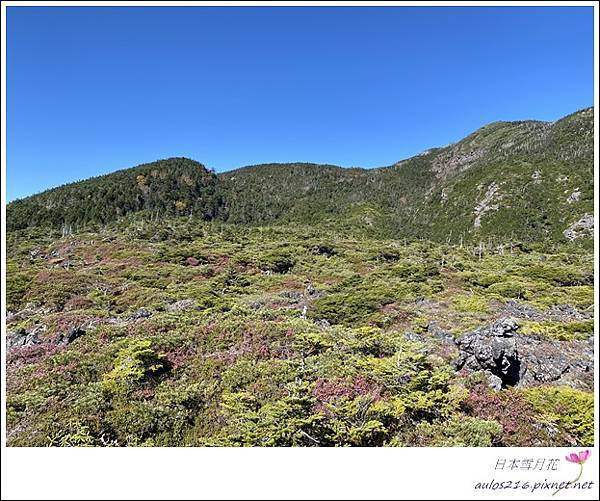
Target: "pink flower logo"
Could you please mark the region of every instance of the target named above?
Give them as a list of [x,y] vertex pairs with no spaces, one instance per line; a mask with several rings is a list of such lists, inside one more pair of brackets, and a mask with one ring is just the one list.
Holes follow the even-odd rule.
[[591,453],[590,450],[584,450],[586,451],[582,451],[578,454],[574,453],[572,453],[568,456],[566,456],[566,460],[570,462],[582,465],[589,457]]
[[572,453],[565,457],[566,461],[576,464],[580,466],[579,474],[573,481],[567,482],[567,484],[554,492],[553,495],[555,495],[561,490],[579,481],[582,475],[583,471],[583,465],[591,455],[591,451],[587,449],[578,453]]

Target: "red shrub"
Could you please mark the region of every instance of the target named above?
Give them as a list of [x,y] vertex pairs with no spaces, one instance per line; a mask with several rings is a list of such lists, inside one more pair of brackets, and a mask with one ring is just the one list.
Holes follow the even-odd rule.
[[314,397],[318,400],[318,410],[325,410],[324,404],[343,398],[355,398],[359,396],[368,396],[374,401],[382,400],[382,388],[379,384],[374,383],[363,377],[357,377],[353,379],[341,379],[333,380],[317,379],[313,393]]
[[515,390],[494,391],[481,384],[471,390],[464,405],[467,413],[483,419],[496,421],[502,426],[503,430],[499,445],[504,446],[525,446],[538,445],[542,446],[547,439],[547,434],[537,421],[535,412],[531,405]]
[[169,367],[173,370],[186,365],[186,362],[195,354],[189,349],[178,348],[165,354],[165,359],[167,360]]
[[62,350],[64,348],[53,343],[41,343],[39,344],[35,344],[28,346],[18,347],[11,350],[7,356],[7,365],[13,365],[16,367],[20,367],[25,365],[37,363],[41,360]]

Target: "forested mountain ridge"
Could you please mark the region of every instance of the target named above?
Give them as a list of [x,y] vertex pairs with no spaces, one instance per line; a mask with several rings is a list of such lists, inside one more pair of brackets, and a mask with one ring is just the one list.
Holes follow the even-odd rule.
[[183,158],[167,159],[53,189],[9,204],[7,208],[7,225],[10,230],[46,224],[80,227],[90,223],[105,223],[129,213],[147,211],[156,217],[183,215],[240,224],[266,225],[276,222],[292,222],[355,230],[382,237],[427,238],[446,241],[500,239],[567,241],[590,241],[593,224],[593,108],[587,108],[551,123],[538,121],[496,122],[485,126],[458,142],[442,148],[435,148],[390,166],[373,169],[350,168],[302,163],[255,165],[215,175],[197,162]]
[[[334,226],[357,226],[375,235],[457,241],[494,237],[533,240],[547,239],[555,241],[566,240],[565,231],[582,218],[593,213],[593,108],[588,108],[551,123],[530,121],[491,123],[456,143],[443,148],[436,148],[390,166],[377,169],[347,169],[309,164],[272,164],[247,167],[219,175],[227,205],[226,217],[230,222],[263,224],[275,220],[316,223],[328,222]],[[584,229],[577,236],[590,236],[591,232]]]
[[7,226],[8,230],[48,224],[53,226],[62,225],[69,226],[71,231],[83,227],[89,223],[107,223],[129,213],[145,210],[160,216],[169,215],[191,214],[202,219],[209,220],[214,218],[221,203],[218,192],[218,181],[215,175],[198,162],[185,158],[171,158],[117,171],[112,173],[65,185],[7,204]]

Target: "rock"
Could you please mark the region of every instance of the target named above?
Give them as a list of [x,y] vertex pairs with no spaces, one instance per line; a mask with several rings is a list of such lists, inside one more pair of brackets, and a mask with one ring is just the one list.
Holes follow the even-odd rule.
[[139,309],[135,311],[132,315],[129,316],[129,320],[139,320],[149,318],[152,314],[148,309],[144,308],[139,308]]
[[522,303],[513,300],[509,300],[502,308],[504,313],[513,317],[526,319],[530,320],[537,319],[541,319],[544,315],[538,310],[526,304]]
[[575,320],[579,321],[593,318],[593,311],[580,311],[571,305],[567,304],[555,305],[549,310],[545,311],[541,311],[526,304],[512,300],[509,301],[500,308],[504,314],[515,318],[538,321],[571,321]]
[[502,387],[514,386],[519,382],[522,370],[522,364],[517,349],[515,335],[519,327],[515,320],[508,318],[499,320],[490,326],[481,328],[466,334],[456,340],[459,351],[459,357],[455,364],[458,370],[465,368],[470,372],[483,371],[499,378],[502,382]]
[[91,319],[80,325],[71,328],[64,332],[61,332],[52,339],[41,339],[39,335],[48,330],[45,324],[39,324],[29,329],[20,329],[7,333],[7,349],[10,350],[18,347],[22,347],[45,343],[60,346],[66,346],[96,327],[97,319]]
[[70,344],[78,338],[84,335],[86,332],[82,326],[77,326],[79,327],[74,327],[70,329],[66,332],[58,334],[53,342],[56,344],[65,346]]
[[435,302],[424,297],[424,296],[420,296],[415,299],[415,305],[419,306],[420,307],[426,307],[431,306],[435,304]]
[[489,374],[488,377],[488,386],[493,389],[496,390],[501,390],[503,385],[503,382],[501,378],[493,374]]
[[571,321],[575,320],[578,321],[585,320],[593,318],[593,311],[580,312],[576,308],[571,305],[567,304],[560,304],[558,305],[554,305],[548,314],[549,320],[562,321]]
[[519,340],[519,351],[523,359],[527,361],[526,368],[519,383],[524,386],[528,386],[542,383],[566,385],[572,387],[591,390],[593,386],[593,369],[594,365],[593,346],[593,337],[584,341],[577,340],[573,341],[558,341],[528,336],[522,336]]
[[127,320],[126,320],[122,318],[114,317],[110,317],[106,319],[105,318],[105,322],[110,325],[120,326],[124,326],[127,325]]
[[323,329],[327,329],[328,328],[331,326],[330,322],[325,319],[320,319],[315,321],[315,324],[319,327]]
[[474,226],[477,230],[481,225],[481,219],[484,214],[489,211],[498,209],[498,204],[491,204],[494,199],[498,200],[500,198],[498,195],[499,186],[493,181],[488,187],[486,192],[482,199],[478,202],[473,211],[475,215]]
[[196,306],[196,302],[191,299],[182,299],[184,300],[177,301],[173,303],[166,306],[166,310],[170,312],[185,311],[193,308]]
[[594,364],[593,337],[587,340],[559,341],[539,337],[522,335],[518,332],[519,326],[514,319],[504,318],[493,324],[465,334],[455,341],[460,353],[455,363],[457,370],[465,370],[470,373],[483,371],[487,376],[491,387],[530,386],[541,384],[567,385],[576,388],[589,390],[593,389],[593,368]]
[[425,347],[426,340],[426,336],[422,334],[416,333],[413,331],[404,331],[404,336],[408,341],[415,342],[423,343]]
[[326,294],[322,291],[316,288],[311,284],[306,285],[305,294],[314,299],[317,299],[325,296]]
[[36,248],[31,250],[30,249],[29,254],[31,259],[44,258],[44,256],[41,250],[42,249]]
[[454,337],[449,332],[442,329],[439,325],[437,321],[430,321],[427,326],[427,333],[437,339],[445,343],[454,343]]
[[577,221],[572,224],[566,229],[564,230],[563,234],[567,240],[572,241],[579,238],[584,237],[592,237],[594,228],[594,215],[590,213],[587,213]]
[[405,331],[404,336],[408,341],[419,342],[422,346],[419,351],[449,362],[456,360],[458,351],[455,338],[451,333],[441,328],[436,321],[430,321],[425,331],[416,332],[412,331]]
[[302,293],[295,291],[282,291],[279,295],[284,298],[289,300],[290,303],[295,304],[299,302],[302,299],[303,295]]
[[24,308],[17,312],[7,312],[6,322],[18,321],[25,320],[35,315],[46,314],[51,312],[51,308],[38,306],[34,303],[27,303]]
[[41,344],[42,342],[39,335],[47,330],[47,326],[43,324],[40,324],[28,329],[22,328],[12,331],[8,331],[6,335],[6,343],[7,351],[21,347],[30,346],[36,344]]
[[580,200],[581,196],[581,192],[578,187],[576,190],[571,193],[567,199],[567,203],[571,204]]

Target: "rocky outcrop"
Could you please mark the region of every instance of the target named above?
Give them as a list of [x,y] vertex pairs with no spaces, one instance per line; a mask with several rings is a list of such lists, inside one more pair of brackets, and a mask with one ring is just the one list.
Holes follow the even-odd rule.
[[27,303],[21,310],[15,312],[8,310],[6,314],[6,321],[7,323],[19,321],[26,320],[36,315],[43,315],[47,314],[53,310],[48,307],[39,305],[34,303]]
[[59,333],[56,337],[54,341],[55,344],[65,346],[70,344],[78,338],[84,335],[86,331],[83,326],[79,326],[68,329],[67,331]]
[[196,307],[196,302],[191,299],[184,299],[175,302],[166,306],[166,310],[170,312],[176,312],[188,310],[192,309]]
[[528,336],[520,336],[518,340],[519,353],[520,357],[525,363],[523,372],[519,384],[523,386],[529,386],[542,383],[547,384],[556,384],[570,386],[576,388],[593,390],[593,368],[594,364],[593,347],[593,336],[586,340],[562,341],[556,341]]
[[8,331],[6,335],[6,343],[7,351],[10,351],[16,348],[25,347],[42,343],[40,336],[43,333],[47,330],[47,326],[43,324],[38,324],[30,328],[21,328],[12,331]]
[[145,308],[139,308],[128,317],[128,320],[143,320],[148,318],[152,316],[152,312]]
[[458,370],[465,369],[469,372],[475,372],[482,371],[488,374],[491,386],[498,388],[516,385],[521,378],[523,369],[517,348],[517,344],[515,336],[519,327],[515,320],[509,318],[498,321],[490,326],[481,328],[466,334],[456,340],[459,351],[459,357],[455,364]]
[[502,305],[500,309],[505,316],[509,316],[513,318],[520,319],[538,321],[555,321],[559,322],[578,321],[593,319],[594,315],[593,306],[586,310],[581,311],[569,304],[561,304],[555,305],[550,309],[545,311],[541,311],[525,303],[512,300]]
[[587,213],[577,221],[572,224],[566,229],[564,230],[563,234],[568,241],[573,241],[579,238],[586,237],[592,237],[594,229],[594,214]]
[[478,229],[481,225],[481,219],[483,215],[487,212],[491,210],[498,210],[498,205],[491,202],[496,198],[499,187],[494,181],[488,187],[485,194],[481,200],[475,207],[473,212],[475,213],[474,227]]
[[25,328],[21,328],[7,332],[6,341],[7,351],[9,352],[17,348],[21,348],[40,344],[44,344],[60,346],[66,346],[96,327],[97,323],[96,319],[91,319],[81,324],[74,326],[60,332],[54,336],[47,335],[43,337],[42,336],[49,328],[44,324],[36,324],[31,327]]
[[557,341],[541,337],[523,335],[519,333],[519,325],[515,319],[505,318],[490,325],[465,334],[455,341],[459,354],[455,363],[457,369],[468,373],[481,372],[487,375],[490,385],[497,389],[513,386],[530,386],[543,383],[548,384],[566,385],[576,388],[593,389],[593,336],[587,340]]

